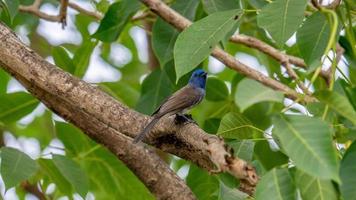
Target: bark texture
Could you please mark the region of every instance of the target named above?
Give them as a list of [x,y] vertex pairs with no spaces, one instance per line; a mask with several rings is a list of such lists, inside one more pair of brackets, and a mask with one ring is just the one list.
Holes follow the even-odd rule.
[[[89,136],[109,149],[131,169],[144,183],[158,199],[194,199],[190,190],[183,181],[176,176],[157,156],[142,145],[134,145],[131,138],[137,135],[150,118],[126,107],[98,88],[74,77],[46,61],[22,43],[10,29],[0,23],[0,66],[18,80],[35,96],[60,116],[82,129]],[[193,124],[181,125],[176,125],[173,118],[165,118],[160,121],[145,141],[167,152],[172,153],[186,159],[211,172],[228,172],[238,178],[242,179],[245,188],[253,188],[246,192],[252,194],[254,187],[257,183],[258,177],[253,167],[244,161],[233,156],[222,139],[216,136],[207,134],[197,126]]]

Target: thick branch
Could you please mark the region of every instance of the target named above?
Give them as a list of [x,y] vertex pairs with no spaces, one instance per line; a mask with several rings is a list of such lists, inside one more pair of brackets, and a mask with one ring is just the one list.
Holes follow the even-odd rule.
[[[131,153],[134,151],[143,153],[148,151],[137,145],[132,145],[128,137],[134,137],[143,127],[150,118],[129,109],[99,89],[66,73],[44,60],[26,46],[7,28],[1,24],[0,27],[0,63],[2,67],[25,85],[29,91],[35,95],[50,108],[66,119],[72,122],[97,141],[103,144],[125,161],[126,156],[130,156],[128,160],[132,162],[131,165],[150,159],[141,157],[136,153]],[[256,173],[253,168],[244,161],[233,156],[226,146],[223,140],[213,135],[207,134],[197,126],[192,124],[181,126],[176,126],[173,118],[166,118],[161,120],[146,140],[148,142],[163,150],[174,154],[186,159],[190,160],[199,166],[213,172],[225,171],[243,180],[252,186],[256,185],[258,178]],[[146,176],[141,176],[146,185],[150,186],[147,180]],[[146,166],[149,170],[154,171],[155,168]],[[167,192],[161,191],[163,196]],[[126,163],[129,167],[131,163]],[[134,171],[141,169],[131,169]]]
[[34,185],[27,181],[23,181],[21,184],[21,187],[26,191],[32,194],[38,198],[40,200],[47,200],[47,199],[44,193],[38,189],[37,185]]
[[[295,100],[302,94],[299,94],[295,91],[287,86],[277,81],[266,76],[260,72],[251,68],[235,59],[235,58],[219,48],[215,48],[212,53],[213,56],[232,69],[248,77],[258,81],[267,86],[272,88],[283,92],[290,98]],[[181,15],[159,0],[141,0],[145,5],[149,7],[152,11],[158,15],[167,22],[169,23],[179,30],[182,30],[191,25],[193,23]],[[309,96],[305,96],[304,101],[308,102],[315,101],[315,99]]]
[[[64,84],[70,84],[79,86],[81,84],[89,85],[57,69],[18,41],[18,39],[11,32],[1,25],[0,36],[1,40],[0,49],[0,65],[22,84],[30,92],[39,99],[49,108],[62,117],[80,128],[90,137],[99,143],[103,144],[130,168],[143,182],[154,195],[159,199],[196,199],[186,184],[153,152],[141,145],[136,145],[131,142],[131,138],[121,133],[109,124],[113,122],[103,122],[102,119],[94,117],[86,110],[86,103],[80,104],[73,104],[64,97],[62,91],[56,90],[51,90],[57,87],[63,87],[60,85],[56,86],[52,85],[56,76],[59,80],[65,77],[68,78]],[[77,96],[77,101],[86,96],[84,91]],[[15,53],[11,66],[8,65],[11,56],[10,52]],[[42,79],[45,73],[51,81]],[[45,85],[37,84],[42,81],[49,81]],[[6,45],[9,51],[4,50]],[[98,89],[91,87],[92,91]],[[96,96],[95,100],[102,97]],[[39,68],[31,68],[35,66]],[[106,112],[110,112],[109,108]]]

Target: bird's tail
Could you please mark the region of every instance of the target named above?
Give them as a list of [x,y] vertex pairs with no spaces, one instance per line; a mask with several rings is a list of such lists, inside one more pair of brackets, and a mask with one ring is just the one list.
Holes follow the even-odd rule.
[[141,141],[146,135],[146,134],[150,132],[150,131],[159,120],[161,118],[156,118],[156,116],[153,120],[152,118],[152,122],[151,120],[148,125],[143,129],[143,131],[134,138],[133,143],[137,143]]

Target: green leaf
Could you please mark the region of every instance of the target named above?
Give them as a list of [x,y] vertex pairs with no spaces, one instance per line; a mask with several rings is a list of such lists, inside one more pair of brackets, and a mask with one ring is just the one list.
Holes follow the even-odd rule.
[[[68,72],[72,74],[74,73],[76,68],[66,49],[65,48],[61,46],[56,46],[58,47],[53,47],[52,51],[52,55],[55,63],[58,67],[62,68],[63,70]],[[90,57],[89,55],[88,57]]]
[[271,3],[267,4],[266,6],[262,8],[261,12],[258,14],[257,19],[258,26],[267,30],[274,40],[279,47],[282,47],[284,44],[296,31],[302,22],[304,17],[304,11],[307,4],[307,0],[276,0]]
[[258,141],[255,143],[254,150],[254,156],[261,164],[264,168],[264,169],[268,171],[277,166],[283,165],[288,163],[289,159],[286,155],[281,152],[277,150],[272,150],[268,141]]
[[254,127],[249,120],[242,115],[243,114],[233,113],[232,112],[227,114],[222,118],[217,134],[220,135],[225,138],[241,139],[252,138],[253,135],[255,131]]
[[41,172],[42,172],[48,177],[49,177],[51,182],[55,183],[59,190],[60,191],[64,194],[66,195],[70,195],[73,193],[71,185],[61,173],[57,167],[54,163],[53,160],[47,159],[38,159],[38,162],[41,168]]
[[192,70],[198,65],[205,59],[207,58],[212,51],[215,45],[225,37],[232,29],[237,23],[242,11],[238,9],[237,10],[233,10],[214,13],[194,23],[183,31],[184,32],[180,33],[175,44],[174,49],[175,68],[177,76],[177,80]]
[[86,40],[88,41],[84,41],[80,48],[75,52],[73,59],[73,63],[75,66],[75,68],[74,75],[81,78],[82,77],[85,75],[85,71],[86,72],[89,65],[89,60],[90,62],[91,55],[97,43],[96,41]]
[[236,93],[235,94],[235,102],[239,107],[241,112],[242,112],[247,108],[257,103],[267,101],[279,102],[283,102],[283,93],[278,91],[273,90],[269,88],[254,80],[249,79],[245,78],[238,84]]
[[19,184],[20,182],[29,178],[37,171],[38,167],[35,161],[31,159],[28,155],[16,149],[8,147],[2,147],[1,150],[1,175],[3,180],[5,184],[5,188],[8,189]]
[[87,176],[77,163],[67,157],[59,155],[53,155],[53,162],[57,168],[58,168],[61,173],[75,189],[75,191],[79,193],[83,198],[85,197],[89,189]]
[[355,125],[356,125],[356,114],[355,110],[346,97],[336,92],[332,92],[327,90],[322,90],[324,91],[317,91],[315,95],[319,100],[327,105],[335,111],[344,117],[349,120]]
[[242,192],[236,188],[231,188],[225,185],[224,183],[220,182],[220,184],[219,195],[218,200],[245,200],[248,196],[247,194]]
[[239,0],[202,0],[203,6],[205,11],[209,14],[211,14],[220,11],[224,11],[229,10],[236,9],[240,8],[239,3],[240,3]]
[[227,87],[225,83],[217,78],[213,77],[209,77],[207,80],[206,91],[206,96],[205,98],[210,101],[222,101],[227,99],[229,95],[229,92]]
[[6,93],[7,91],[7,85],[10,79],[10,77],[1,67],[0,70],[0,95],[2,95]]
[[38,100],[33,97],[29,94],[24,92],[15,92],[17,93],[4,94],[0,95],[0,121],[7,123],[13,122],[18,120],[32,112],[36,107],[38,104]]
[[300,191],[303,199],[324,200],[335,200],[339,199],[336,191],[331,180],[322,180],[315,177],[309,175],[299,170],[297,170],[295,176],[295,180],[296,184]]
[[210,175],[206,172],[194,165],[191,165],[190,167],[188,176],[186,180],[187,183],[190,188],[199,200],[207,200],[216,199],[217,193],[217,191],[219,187],[219,182],[216,177]]
[[116,41],[120,34],[123,30],[125,26],[130,19],[140,7],[140,4],[138,0],[121,0],[123,1],[116,2],[111,5],[102,20],[98,29],[93,35],[93,37],[98,39],[104,42],[112,42]]
[[253,141],[246,139],[247,140],[243,140],[239,141],[237,140],[230,142],[228,142],[228,145],[233,148],[234,156],[238,157],[246,161],[252,161],[254,151],[254,147],[255,143]]
[[273,132],[278,138],[283,148],[298,168],[321,179],[332,179],[339,182],[338,170],[339,166],[332,142],[332,133],[328,125],[324,122],[317,118],[302,116],[283,116],[281,115],[273,118],[274,127]]
[[296,190],[289,173],[287,169],[283,168],[284,169],[273,169],[264,175],[259,182],[256,189],[255,199],[258,200],[291,200],[296,199]]
[[[152,44],[153,50],[158,59],[160,63],[161,67],[164,67],[169,61],[173,59],[173,49],[174,45],[179,33],[176,29],[159,17],[155,23],[154,23],[152,31]],[[200,2],[199,0],[178,0],[170,7],[190,20],[193,20],[198,6]]]
[[136,88],[132,87],[131,85],[124,81],[120,81],[116,82],[109,82],[101,83],[99,84],[101,88],[112,96],[124,103],[128,106],[130,107],[134,107],[136,104],[139,98],[140,93],[139,92]]
[[354,141],[350,147],[347,150],[341,162],[340,174],[341,180],[342,183],[340,187],[341,193],[344,199],[354,199],[356,196],[356,191],[354,186],[356,185],[356,164],[355,166],[356,160],[356,142]]
[[297,34],[297,44],[300,50],[301,49],[300,53],[305,61],[309,68],[308,71],[310,71],[314,69],[320,65],[320,60],[325,51],[330,35],[330,26],[325,15],[320,12],[316,12],[308,17],[301,28],[298,29]]
[[139,112],[141,112],[145,114],[151,114],[155,111],[165,98],[169,96],[173,92],[174,88],[174,86],[167,75],[165,71],[160,69],[157,69],[147,76],[147,78],[143,81],[141,91],[141,95],[138,101],[136,108]]

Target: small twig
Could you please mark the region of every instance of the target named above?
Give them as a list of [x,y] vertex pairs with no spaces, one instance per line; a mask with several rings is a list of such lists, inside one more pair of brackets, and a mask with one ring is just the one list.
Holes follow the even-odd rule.
[[44,193],[42,191],[41,192],[37,186],[32,184],[27,181],[23,181],[21,184],[21,187],[26,191],[32,194],[38,198],[40,200],[47,200],[47,199]]
[[95,11],[90,11],[83,8],[79,6],[79,5],[72,2],[70,2],[69,1],[68,6],[71,8],[79,12],[94,18],[97,20],[101,20],[103,17],[103,15]]
[[290,65],[291,64],[287,61],[285,62],[284,62],[281,64],[285,67],[288,74],[292,79],[296,81],[297,84],[303,92],[307,95],[311,95],[311,93],[308,89],[300,80],[299,76],[297,74]]
[[59,19],[62,24],[62,28],[64,29],[64,28],[67,24],[67,13],[68,1],[70,0],[61,0],[61,6],[59,14]]

